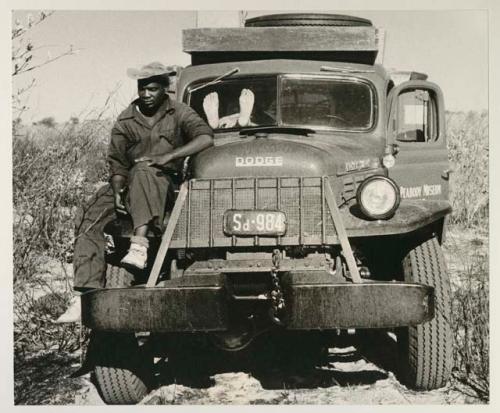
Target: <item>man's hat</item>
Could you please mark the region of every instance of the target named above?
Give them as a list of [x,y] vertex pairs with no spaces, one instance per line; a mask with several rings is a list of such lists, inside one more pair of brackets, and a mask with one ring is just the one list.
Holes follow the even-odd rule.
[[167,77],[173,75],[177,73],[176,67],[170,66],[166,66],[159,62],[153,62],[148,64],[141,67],[140,69],[132,68],[127,69],[127,75],[131,78],[136,80],[147,79],[152,77],[163,76]]

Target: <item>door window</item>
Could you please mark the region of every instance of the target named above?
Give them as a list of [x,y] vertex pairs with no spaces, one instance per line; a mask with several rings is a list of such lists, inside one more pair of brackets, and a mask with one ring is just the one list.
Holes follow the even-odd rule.
[[401,93],[398,97],[398,105],[397,109],[398,123],[397,140],[401,142],[427,143],[437,141],[438,137],[437,112],[436,98],[431,91],[415,89],[417,90],[408,90]]

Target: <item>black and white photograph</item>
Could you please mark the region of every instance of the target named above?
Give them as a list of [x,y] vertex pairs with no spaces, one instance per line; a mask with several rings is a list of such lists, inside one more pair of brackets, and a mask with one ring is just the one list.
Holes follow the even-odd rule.
[[263,5],[240,2],[199,6],[153,2],[128,8],[111,1],[108,7],[80,2],[10,5],[9,67],[11,140],[6,139],[6,186],[11,194],[5,248],[12,270],[4,271],[8,338],[4,339],[12,374],[7,391],[15,406],[196,405],[445,406],[491,406],[490,392],[490,278],[490,122],[491,26],[493,2],[477,0],[444,8],[424,2],[412,8],[368,6],[361,8],[340,2],[288,6],[279,2]]

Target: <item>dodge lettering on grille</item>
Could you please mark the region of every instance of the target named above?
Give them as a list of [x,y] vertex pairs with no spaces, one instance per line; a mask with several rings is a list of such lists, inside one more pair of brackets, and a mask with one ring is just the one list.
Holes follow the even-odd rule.
[[247,157],[235,157],[235,166],[238,167],[265,166],[283,166],[283,156],[249,156]]

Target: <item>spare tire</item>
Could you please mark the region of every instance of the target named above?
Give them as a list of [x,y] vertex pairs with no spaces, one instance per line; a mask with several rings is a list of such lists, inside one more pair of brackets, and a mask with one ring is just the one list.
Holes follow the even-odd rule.
[[248,19],[245,23],[245,27],[269,27],[292,26],[372,26],[372,22],[370,20],[354,16],[332,14],[310,13],[290,13],[286,14],[276,14],[260,16]]

